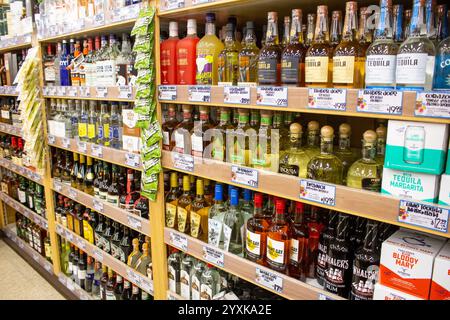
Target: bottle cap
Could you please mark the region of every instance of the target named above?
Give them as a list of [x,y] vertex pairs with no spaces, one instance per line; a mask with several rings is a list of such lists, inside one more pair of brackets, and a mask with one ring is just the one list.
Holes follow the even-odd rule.
[[317,8],[317,15],[327,15],[328,13],[328,6],[324,5],[319,5]]
[[387,132],[386,127],[382,126],[380,126],[376,129],[376,133],[379,139],[380,138],[384,138],[384,139],[386,138],[386,134]]
[[183,105],[182,109],[184,113],[190,113],[192,110],[192,106],[188,105]]
[[206,16],[206,23],[214,23],[216,19],[215,13],[207,13]]
[[334,133],[334,129],[330,126],[326,125],[321,128],[321,136],[324,138],[333,138]]
[[319,130],[320,125],[319,124],[317,121],[310,121],[307,126],[309,132],[310,131],[315,131]]
[[347,12],[352,11],[357,11],[357,2],[353,1],[348,1],[350,2],[346,2],[346,10]]
[[237,206],[239,203],[239,193],[237,189],[233,188],[231,191],[231,197],[230,204],[233,206]]
[[371,130],[368,130],[364,132],[363,137],[364,141],[370,143],[374,143],[376,141],[377,137],[377,135],[375,131]]
[[302,10],[300,9],[293,9],[292,12],[292,20],[300,20],[301,22],[302,18]]
[[223,199],[223,186],[221,184],[217,183],[215,186],[215,195],[214,200],[218,201],[222,201]]
[[196,187],[197,195],[202,195],[203,197],[204,193],[204,190],[203,185],[204,187],[203,180],[199,178],[200,179],[197,179],[196,183]]
[[332,18],[335,19],[339,19],[342,15],[342,11],[338,10],[336,10],[332,12]]
[[238,112],[240,115],[248,115],[249,113],[248,109],[240,108],[239,107]]
[[208,113],[208,107],[204,106],[200,106],[199,111],[201,113]]
[[339,126],[339,135],[342,137],[349,137],[351,133],[351,126],[349,125],[350,124],[344,123]]
[[254,206],[258,208],[262,208],[263,200],[263,195],[260,193],[255,193],[254,198]]
[[275,201],[276,213],[279,214],[284,214],[285,204],[284,199],[277,198]]
[[243,196],[244,200],[247,201],[251,201],[251,190],[247,189],[244,189]]
[[197,32],[197,28],[196,19],[188,19],[187,24],[187,34],[189,35],[196,34]]
[[298,134],[302,133],[302,126],[298,123],[292,123],[289,128],[291,134]]
[[284,24],[289,24],[290,22],[290,17],[289,16],[285,16],[284,19]]

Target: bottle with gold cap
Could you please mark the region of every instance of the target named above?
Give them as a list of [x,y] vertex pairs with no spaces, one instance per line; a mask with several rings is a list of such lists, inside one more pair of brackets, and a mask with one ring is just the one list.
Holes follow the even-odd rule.
[[190,235],[195,238],[198,238],[206,242],[208,235],[208,218],[209,206],[204,196],[204,183],[202,179],[197,179],[196,184],[196,196],[192,203],[190,211]]
[[130,255],[128,256],[127,261],[127,265],[133,268],[135,268],[138,261],[142,254],[139,249],[139,240],[138,238],[134,238],[132,241],[133,250],[132,251]]
[[359,160],[353,163],[348,172],[347,179],[347,186],[360,189],[379,192],[381,187],[382,167],[375,159],[377,140],[377,135],[375,131],[371,130],[364,131],[362,143],[363,144],[362,153],[362,158]]
[[249,124],[249,114],[248,109],[239,109],[239,121],[236,129],[227,133],[227,145],[230,162],[239,165],[250,166],[249,152],[249,148],[250,135],[255,135],[252,139],[256,139],[256,132]]
[[190,217],[189,213],[190,209],[190,206],[192,202],[192,198],[190,192],[191,189],[190,184],[190,180],[188,174],[183,177],[183,193],[179,198],[177,204],[177,228],[179,232],[188,233],[190,230]]
[[308,155],[311,158],[319,154],[320,152],[320,139],[319,132],[320,126],[318,122],[316,121],[310,121],[307,125],[307,129],[306,144],[305,151]]
[[209,118],[209,111],[208,107],[200,106],[199,111],[200,109],[200,119],[194,123],[194,127],[191,131],[191,140],[192,148],[191,155],[198,157],[203,157],[203,153],[207,148],[209,144],[210,139],[204,139],[205,132],[208,130],[213,128],[214,126]]
[[309,162],[310,158],[307,154],[302,147],[302,126],[297,123],[292,123],[290,126],[290,137],[289,148],[285,152],[281,153],[280,158],[279,172],[285,174],[296,176],[302,178],[306,178],[307,171],[306,169]]
[[176,172],[172,172],[170,176],[170,190],[167,195],[165,199],[165,216],[166,226],[170,228],[176,228],[177,224],[177,207],[178,199],[181,195],[181,191],[178,184],[178,177]]
[[142,246],[142,254],[138,260],[135,268],[138,272],[144,275],[144,276],[151,277],[151,274],[148,274],[148,270],[151,270],[152,259],[149,253],[149,247],[148,243],[144,243]]
[[251,163],[252,167],[274,172],[278,172],[279,152],[279,132],[273,131],[272,118],[272,112],[268,110],[261,110],[261,123],[257,133],[256,139],[249,139],[249,151],[251,155]]
[[218,125],[214,129],[215,134],[211,137],[212,149],[212,158],[216,160],[223,161],[227,161],[226,154],[226,144],[227,140],[226,138],[229,132],[233,130],[234,128],[230,121],[230,108],[220,108],[220,121]]
[[375,159],[379,164],[383,166],[385,157],[386,141],[387,129],[385,126],[381,125],[376,129],[377,139],[377,150],[376,154]]
[[333,152],[333,147],[334,129],[330,126],[323,126],[321,129],[321,139],[320,154],[317,155],[310,160],[307,167],[307,178],[320,181],[337,184],[342,184],[343,178],[343,167],[342,162]]
[[339,144],[337,149],[335,153],[338,158],[341,159],[343,166],[343,183],[345,184],[346,177],[347,175],[348,169],[355,160],[353,153],[350,147],[351,128],[349,124],[344,123],[339,126]]

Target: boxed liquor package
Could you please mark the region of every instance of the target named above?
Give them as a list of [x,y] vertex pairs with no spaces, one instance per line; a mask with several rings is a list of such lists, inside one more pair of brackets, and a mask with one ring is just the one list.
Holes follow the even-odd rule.
[[435,259],[434,264],[433,274],[431,287],[430,294],[430,300],[450,300],[450,241],[447,241],[446,245],[443,247]]
[[446,124],[401,121],[389,120],[386,146],[385,163],[385,167],[396,170],[400,170],[423,173],[438,175],[444,171],[447,150],[448,128]]
[[411,172],[407,172],[389,169],[385,167],[383,171],[382,187],[381,192],[387,194],[407,199],[412,199],[415,201],[423,201],[435,203],[437,200],[439,192],[439,187],[440,175],[435,175]]
[[380,268],[380,275],[379,282],[383,285],[422,299],[429,299],[434,259],[437,255],[444,244],[445,240],[436,236],[428,235],[424,233],[404,229],[400,229],[383,242],[381,251]]
[[374,295],[373,300],[423,300],[423,299],[392,288],[379,284],[381,283],[376,283],[375,286],[374,291]]
[[439,204],[446,205],[450,206],[450,175],[448,174],[443,174],[441,177],[440,191],[439,194]]

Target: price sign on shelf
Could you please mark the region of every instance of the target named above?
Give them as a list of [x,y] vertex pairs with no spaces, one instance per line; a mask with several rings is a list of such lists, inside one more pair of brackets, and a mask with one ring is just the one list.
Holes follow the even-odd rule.
[[364,90],[358,90],[357,112],[372,113],[386,114],[397,115],[402,115],[402,109],[403,93],[395,90],[383,90],[368,89]]
[[347,90],[343,89],[317,88],[309,88],[308,91],[308,109],[321,109],[339,111],[346,111]]
[[405,200],[400,200],[398,219],[399,222],[422,227],[439,232],[448,233],[449,213],[450,209],[429,204],[421,203]]
[[85,142],[78,141],[77,144],[78,152],[83,153],[87,153],[87,143]]
[[51,135],[48,135],[48,143],[51,144],[55,144],[56,140],[55,136]]
[[73,242],[74,238],[72,233],[68,231],[65,231],[65,237],[69,242]]
[[318,300],[334,300],[333,298],[329,297],[329,296],[322,293],[319,293],[318,296]]
[[99,98],[106,98],[108,95],[108,88],[104,86],[99,86],[101,87],[96,87],[96,97]]
[[132,86],[119,86],[119,94],[118,98],[123,99],[131,99],[132,97]]
[[100,14],[95,15],[93,21],[93,25],[96,26],[101,26],[105,24],[105,15],[104,13],[100,13]]
[[54,190],[58,192],[61,192],[62,188],[61,182],[60,184],[58,181],[54,181],[53,184]]
[[191,102],[202,102],[207,103],[211,102],[211,86],[188,86],[188,100]]
[[93,199],[93,206],[95,210],[96,211],[102,213],[103,213],[104,208],[103,203],[102,201],[95,199]]
[[93,255],[95,259],[101,262],[103,262],[103,251],[100,251],[102,250],[97,248],[93,250]]
[[184,7],[185,5],[185,0],[168,0],[164,2],[166,2],[166,5],[165,10],[170,10]]
[[66,279],[67,279],[64,274],[60,273],[58,276],[58,280],[65,286],[66,286]]
[[223,268],[224,266],[224,254],[221,250],[205,245],[203,247],[203,259],[211,263],[212,264]]
[[92,156],[100,158],[103,158],[103,150],[102,146],[96,145],[91,145],[91,152]]
[[86,244],[84,240],[77,238],[76,241],[76,245],[81,249],[84,251],[86,248]]
[[224,89],[224,103],[235,104],[250,104],[250,87],[246,86],[225,86]]
[[64,230],[63,231],[63,227],[61,225],[57,224],[56,225],[56,233],[60,235],[62,235]]
[[73,86],[75,87],[68,87],[66,90],[66,95],[70,97],[76,97],[78,92],[77,87]]
[[79,87],[79,96],[82,97],[90,97],[90,87],[82,86],[83,87]]
[[140,281],[141,287],[143,290],[152,294],[153,292],[153,281],[149,278],[141,275],[140,277]]
[[257,188],[258,186],[258,170],[245,167],[242,167],[234,165],[231,168],[231,180],[232,182],[242,184],[250,187]]
[[56,95],[59,96],[65,96],[66,94],[66,87],[62,86],[57,86],[56,89]]
[[127,217],[128,222],[129,226],[133,228],[133,229],[137,229],[139,231],[143,230],[142,229],[142,219],[136,215],[128,214]]
[[131,153],[126,153],[125,156],[125,164],[132,167],[138,168],[140,165],[140,156],[139,154]]
[[194,172],[194,157],[188,154],[174,153],[172,153],[174,167],[178,169],[190,172]]
[[336,202],[336,187],[333,185],[311,180],[301,179],[300,182],[300,198],[303,199],[323,204],[331,206],[335,206]]
[[66,149],[70,149],[71,145],[71,142],[69,138],[62,138],[62,147]]
[[165,86],[161,85],[159,86],[158,87],[158,99],[164,101],[173,101],[177,99],[177,87],[175,86]]
[[287,107],[288,103],[288,87],[279,87],[261,86],[257,86],[257,105],[270,106],[283,107]]
[[170,231],[170,244],[175,247],[183,251],[187,251],[188,249],[188,240],[186,236],[182,234],[176,232]]
[[77,199],[78,193],[77,191],[73,189],[69,189],[69,197],[75,200]]
[[422,117],[450,118],[450,93],[430,92],[421,92],[417,94],[415,110],[415,116]]
[[256,282],[276,292],[281,293],[283,290],[283,278],[279,275],[273,272],[257,267],[256,268],[256,276],[255,278]]
[[213,2],[216,0],[192,0],[192,5],[204,4],[205,3]]

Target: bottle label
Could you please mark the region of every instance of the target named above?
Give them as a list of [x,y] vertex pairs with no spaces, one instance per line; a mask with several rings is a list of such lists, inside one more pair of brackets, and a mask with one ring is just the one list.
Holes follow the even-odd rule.
[[285,263],[285,242],[281,241],[277,241],[269,237],[268,236],[267,249],[267,257],[269,261],[279,265],[284,265]]
[[380,192],[381,188],[381,179],[379,178],[363,178],[361,181],[362,189],[370,191],[379,192]]
[[1,110],[1,117],[4,119],[10,119],[10,112],[6,110]]
[[6,193],[7,195],[8,193],[8,185],[6,183],[2,182],[1,185],[2,192]]
[[107,253],[109,254],[111,251],[111,246],[109,241],[105,238],[103,238],[103,250]]
[[187,231],[186,228],[187,219],[188,213],[186,209],[179,207],[177,207],[177,211],[178,227],[178,231],[183,232]]
[[166,221],[166,226],[170,228],[175,228],[175,224],[177,211],[177,207],[174,205],[170,203],[166,203],[166,217],[165,215]]
[[[337,258],[335,253],[334,255],[332,249],[330,255],[328,255],[327,264],[327,268],[325,272],[325,289],[330,292],[337,294],[344,295],[349,292],[345,292],[348,280],[348,270],[351,268],[349,259],[346,257],[347,253],[343,252],[339,252]],[[338,258],[343,257],[343,260]]]
[[305,82],[312,83],[328,83],[328,66],[329,60],[328,56],[324,57],[305,57]]
[[434,89],[438,89],[442,90],[443,89],[447,90],[450,89],[450,55],[446,52],[441,51],[437,53],[436,62],[434,79],[434,83],[433,85]]
[[194,275],[191,280],[191,290],[192,300],[200,300],[200,279]]
[[333,83],[353,83],[354,80],[355,58],[354,56],[334,56],[333,59]]
[[195,238],[198,238],[200,232],[201,220],[201,215],[195,212],[191,211],[190,214],[190,235]]
[[88,137],[87,136],[87,131],[88,133],[87,124],[85,123],[79,123],[78,126],[78,134],[80,138]]
[[299,241],[296,239],[291,239],[290,246],[290,260],[291,264],[298,265],[299,259]]
[[382,84],[391,85],[395,83],[396,59],[396,55],[370,55],[366,57],[366,76],[365,81],[367,85],[372,84]]
[[116,67],[115,60],[105,60],[107,61],[103,61],[103,65],[102,84],[104,86],[115,86],[116,84]]
[[175,146],[175,151],[179,153],[184,153],[185,145],[184,134],[184,130],[176,130],[175,132],[174,130]]
[[68,267],[68,271],[71,275],[73,271],[73,263],[69,261]]
[[215,219],[208,219],[208,243],[216,247],[219,247],[220,242],[222,234],[222,222],[219,221]]
[[[20,203],[24,204],[25,202],[26,204],[26,193],[23,191],[19,189],[18,192],[18,196]],[[3,183],[2,185],[2,189],[3,189]],[[6,192],[4,190],[2,190],[2,191]]]
[[78,269],[78,279],[80,280],[84,280],[86,277],[86,270],[82,270]]
[[266,84],[276,84],[278,79],[278,62],[276,57],[264,57],[258,61],[258,82],[263,85]]
[[283,84],[292,84],[296,85],[297,84],[301,81],[300,76],[299,56],[286,56],[282,58],[281,65],[281,80]]
[[182,297],[188,300],[190,300],[190,289],[191,285],[190,282],[190,278],[189,274],[185,270],[181,270],[180,273],[180,292]]
[[424,85],[425,83],[428,60],[432,61],[434,68],[434,57],[429,58],[428,54],[424,53],[402,53],[397,55],[396,82],[398,84],[415,84]]
[[44,77],[45,81],[50,82],[52,82],[56,80],[56,70],[54,66],[53,65],[49,65],[45,67],[44,72]]
[[170,136],[169,132],[165,131],[163,131],[163,150],[170,150]]
[[255,260],[260,259],[261,257],[261,235],[256,233],[250,232],[252,231],[247,230],[246,239],[246,251],[248,256]]
[[109,195],[108,193],[107,198],[107,202],[110,204],[118,207],[119,201],[119,196],[117,195]]
[[100,191],[98,187],[94,187],[94,197],[99,198],[100,198]]
[[219,84],[225,81],[225,55],[220,55],[217,60],[218,79],[218,82]]
[[199,136],[194,133],[191,135],[192,151],[192,155],[198,157],[202,157],[203,155],[203,140],[202,135]]
[[227,225],[224,222],[223,227],[223,250],[228,251],[229,249],[230,241],[231,243],[232,228]]
[[201,288],[200,292],[201,290],[200,300],[212,300],[213,294],[212,287],[206,284],[201,284],[200,288]]
[[318,248],[317,265],[316,271],[317,277],[323,281],[325,277],[326,266],[327,254],[327,248],[328,248],[327,244],[324,244],[319,242]]
[[299,177],[299,166],[295,165],[283,164],[281,163],[279,166],[279,171],[280,173]]
[[113,243],[111,243],[111,254],[114,258],[119,259],[119,252],[120,248],[116,245]]
[[197,70],[196,81],[197,79],[197,84],[208,85],[212,85],[213,83],[213,63],[214,57],[213,55],[205,54],[198,54],[196,60]]
[[87,135],[89,139],[94,139],[96,136],[96,128],[95,124],[88,124],[87,129]]
[[256,83],[256,79],[252,78],[252,73],[251,71],[256,69],[257,68],[256,64],[257,56],[253,57],[245,56],[240,56],[239,59],[239,85],[244,84]]
[[351,287],[351,295],[354,300],[373,300],[374,286],[378,281],[379,271],[379,265],[364,265],[367,264],[357,266],[357,264],[361,264],[361,262],[355,261],[353,268],[353,273]]
[[173,266],[169,266],[168,269],[169,288],[170,291],[176,293],[177,293],[176,288],[176,272]]
[[108,193],[107,195],[107,191],[100,191],[99,193],[99,197],[101,200],[105,200],[106,201]]

